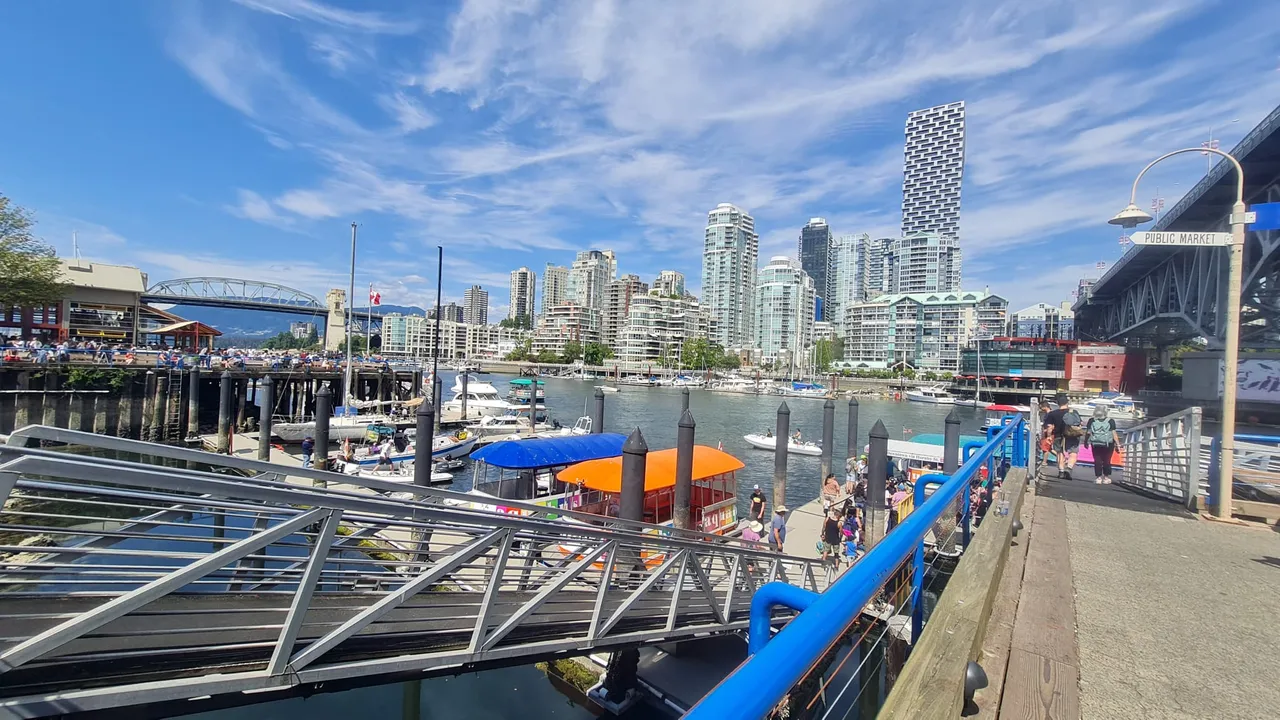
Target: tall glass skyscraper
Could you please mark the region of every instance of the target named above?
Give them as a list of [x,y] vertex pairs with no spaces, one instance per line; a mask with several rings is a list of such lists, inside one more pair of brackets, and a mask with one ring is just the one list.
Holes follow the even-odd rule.
[[962,181],[965,151],[965,106],[963,100],[908,113],[905,132],[902,236],[923,232],[934,232],[945,238],[958,239]]
[[[812,218],[801,230],[798,245],[798,255],[802,267],[812,280],[817,294],[824,300],[819,306],[825,306],[830,299],[832,288],[829,287],[832,243],[834,238],[825,218]],[[816,319],[822,320],[827,318],[820,317]]]
[[742,348],[751,346],[754,308],[753,297],[759,248],[759,238],[754,227],[754,219],[745,211],[729,203],[721,203],[709,213],[705,233],[702,272],[702,303],[713,320],[714,332],[711,339],[727,348]]

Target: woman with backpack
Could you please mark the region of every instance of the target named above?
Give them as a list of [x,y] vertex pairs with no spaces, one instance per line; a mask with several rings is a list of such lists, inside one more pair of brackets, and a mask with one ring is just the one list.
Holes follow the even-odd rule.
[[1095,484],[1111,484],[1111,463],[1112,455],[1120,443],[1115,422],[1109,418],[1105,407],[1096,407],[1086,427],[1086,436],[1091,448],[1094,460]]
[[1064,395],[1058,398],[1058,408],[1043,417],[1043,429],[1047,437],[1051,438],[1052,450],[1056,457],[1059,478],[1069,480],[1077,460],[1077,453],[1084,431],[1079,414],[1070,406],[1069,399]]

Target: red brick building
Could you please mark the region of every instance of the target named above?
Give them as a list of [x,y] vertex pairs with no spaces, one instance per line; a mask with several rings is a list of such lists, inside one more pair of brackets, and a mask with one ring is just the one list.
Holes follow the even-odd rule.
[[1147,358],[1144,352],[1117,345],[1091,344],[1082,344],[1067,356],[1066,377],[1070,391],[1136,393],[1144,387],[1147,374]]

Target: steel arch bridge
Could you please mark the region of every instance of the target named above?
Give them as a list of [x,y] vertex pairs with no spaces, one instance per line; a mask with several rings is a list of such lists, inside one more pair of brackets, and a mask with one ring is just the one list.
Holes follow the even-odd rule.
[[[1083,339],[1119,342],[1128,345],[1165,346],[1196,337],[1206,337],[1211,348],[1220,348],[1223,341],[1228,256],[1225,248],[1178,248],[1158,246],[1134,246],[1074,305],[1076,334]],[[1250,231],[1246,232],[1241,301],[1241,344],[1248,347],[1273,347],[1280,338],[1280,231]],[[1229,231],[1227,216],[1235,196],[1235,174],[1224,159],[1155,224],[1152,230]],[[1245,204],[1280,202],[1280,110],[1279,106],[1231,151],[1245,168]]]
[[157,283],[148,288],[143,297],[145,301],[212,307],[273,311],[312,316],[327,313],[326,305],[314,296],[296,289],[274,283],[219,277],[193,277],[169,280]]

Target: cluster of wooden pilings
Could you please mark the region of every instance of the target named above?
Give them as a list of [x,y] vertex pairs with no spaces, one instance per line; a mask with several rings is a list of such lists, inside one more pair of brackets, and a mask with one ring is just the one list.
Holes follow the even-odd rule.
[[[257,387],[264,378],[271,377],[274,386],[272,415],[282,422],[310,420],[315,412],[315,393],[326,384],[335,398],[347,398],[342,372],[256,368],[234,370],[129,366],[47,365],[11,363],[0,367],[0,435],[28,425],[39,424],[121,437],[176,444],[216,430],[221,379],[225,371],[232,381],[231,416],[235,430],[250,430],[258,423]],[[419,392],[423,378],[421,370],[363,369],[352,373],[352,398],[359,400],[408,400]]]

